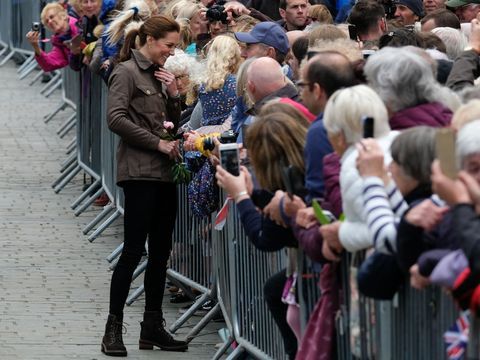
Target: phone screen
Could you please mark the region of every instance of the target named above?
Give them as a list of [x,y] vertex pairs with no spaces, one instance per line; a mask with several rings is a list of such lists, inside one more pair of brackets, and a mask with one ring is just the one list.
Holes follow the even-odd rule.
[[230,173],[235,176],[239,176],[240,172],[239,155],[238,148],[224,149],[220,148],[220,158],[221,166]]
[[443,173],[447,176],[452,179],[456,179],[457,175],[457,169],[455,155],[455,132],[451,129],[439,129],[436,133],[436,156],[439,160],[441,169]]
[[356,26],[354,25],[349,24],[348,27],[349,36],[351,40],[357,41],[357,33]]
[[372,117],[364,117],[362,118],[363,130],[363,138],[373,138],[374,136],[374,118]]

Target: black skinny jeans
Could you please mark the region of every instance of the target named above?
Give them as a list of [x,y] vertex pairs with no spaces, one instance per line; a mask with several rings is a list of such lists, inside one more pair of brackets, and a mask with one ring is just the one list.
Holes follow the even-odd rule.
[[154,181],[127,181],[122,184],[125,197],[124,218],[124,245],[122,253],[112,276],[110,292],[110,313],[123,318],[123,310],[129,291],[133,274],[140,261],[145,248],[145,244],[148,234],[148,262],[144,278],[145,296],[145,311],[161,311],[166,277],[167,263],[172,246],[172,235],[176,219],[177,207],[176,184]]

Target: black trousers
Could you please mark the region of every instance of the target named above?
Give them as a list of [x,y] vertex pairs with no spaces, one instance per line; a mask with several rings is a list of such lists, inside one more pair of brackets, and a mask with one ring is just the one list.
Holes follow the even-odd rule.
[[176,185],[172,183],[167,183],[155,181],[127,181],[122,184],[125,197],[124,220],[124,245],[122,253],[112,276],[110,292],[110,313],[122,317],[125,303],[128,296],[133,274],[141,259],[147,237],[148,235],[148,263],[144,277],[145,297],[145,311],[161,311],[165,284],[167,264],[172,246],[172,237],[177,211]]
[[294,359],[297,351],[297,340],[295,335],[286,320],[287,314],[288,306],[281,301],[283,290],[286,280],[286,270],[283,270],[268,278],[264,285],[264,297],[268,307],[280,331],[284,344],[284,348],[286,353],[290,359]]

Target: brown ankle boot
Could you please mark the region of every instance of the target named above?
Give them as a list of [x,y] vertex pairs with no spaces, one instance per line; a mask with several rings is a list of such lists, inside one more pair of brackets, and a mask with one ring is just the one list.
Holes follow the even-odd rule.
[[154,346],[158,347],[163,350],[170,351],[186,351],[188,348],[188,342],[175,340],[169,332],[165,328],[165,321],[162,312],[158,311],[146,311],[144,314],[144,320],[141,324],[141,331],[139,343],[139,350],[152,350]]
[[102,352],[109,356],[114,356],[123,357],[127,356],[127,351],[124,345],[122,337],[122,319],[114,315],[110,314],[107,321],[104,335],[102,341],[101,348]]

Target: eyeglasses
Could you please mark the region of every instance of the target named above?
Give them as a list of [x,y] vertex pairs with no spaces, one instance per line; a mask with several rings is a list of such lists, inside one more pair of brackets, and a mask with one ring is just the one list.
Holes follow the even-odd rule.
[[181,75],[175,76],[175,80],[183,80],[189,77],[189,75],[187,74],[183,74]]
[[310,85],[310,82],[298,81],[296,81],[295,84],[299,89],[303,89],[305,87]]

